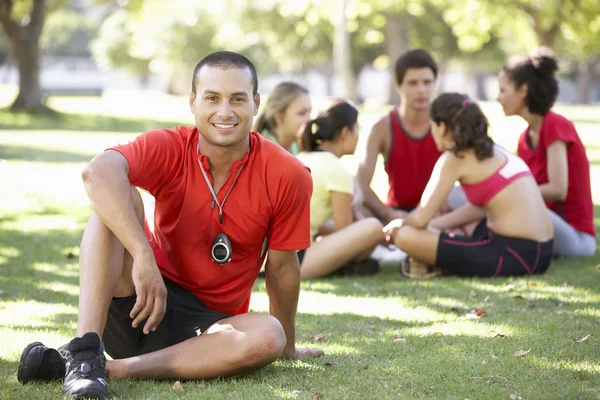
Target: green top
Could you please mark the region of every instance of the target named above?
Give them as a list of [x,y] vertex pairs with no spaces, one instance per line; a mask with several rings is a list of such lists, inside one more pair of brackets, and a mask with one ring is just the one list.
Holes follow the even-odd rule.
[[[275,143],[279,144],[279,142],[276,136],[267,130],[263,130],[261,133],[262,136],[271,141]],[[293,142],[291,146],[290,147],[290,151],[292,155],[297,156],[299,152],[298,146],[296,142]]]

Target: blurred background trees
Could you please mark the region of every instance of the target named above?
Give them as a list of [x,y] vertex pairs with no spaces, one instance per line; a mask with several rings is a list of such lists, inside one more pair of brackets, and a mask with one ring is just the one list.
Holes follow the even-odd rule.
[[[12,109],[35,111],[41,107],[44,95],[39,73],[45,61],[58,57],[88,58],[101,69],[119,69],[135,77],[141,88],[146,87],[153,76],[163,77],[168,83],[165,88],[170,93],[188,93],[191,67],[206,54],[221,49],[243,52],[253,60],[262,76],[277,74],[300,76],[314,70],[324,77],[325,93],[335,93],[360,101],[357,83],[362,70],[391,70],[397,57],[408,49],[420,47],[431,51],[440,63],[442,80],[447,78],[443,72],[459,69],[474,79],[477,98],[486,99],[485,80],[491,75],[496,75],[507,55],[525,52],[540,45],[550,46],[561,59],[561,72],[577,85],[577,102],[588,103],[594,99],[593,83],[600,79],[600,2],[596,0],[293,0],[227,0],[210,2],[181,0],[0,0],[0,64],[11,64],[18,68],[20,90]],[[398,101],[390,81],[389,102]]]

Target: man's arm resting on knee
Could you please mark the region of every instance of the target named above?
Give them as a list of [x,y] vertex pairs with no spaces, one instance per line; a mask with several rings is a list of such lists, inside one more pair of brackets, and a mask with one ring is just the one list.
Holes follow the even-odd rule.
[[128,178],[128,163],[124,156],[115,150],[109,150],[95,157],[82,172],[82,179],[93,209],[100,219],[119,240],[134,259],[133,270],[132,274],[137,298],[136,304],[132,310],[133,326],[137,326],[140,322],[149,317],[144,328],[145,333],[155,329],[162,318],[166,308],[166,289],[154,258],[153,252],[149,244],[140,221],[143,216],[136,213],[131,183]]
[[92,207],[100,219],[116,236],[133,257],[138,257],[152,254],[152,250],[144,233],[143,227],[140,223],[136,214],[131,191],[132,187],[128,178],[128,163],[124,156],[113,150],[109,150],[94,158],[82,172],[84,186],[90,200]]
[[285,359],[296,359],[314,356],[320,356],[324,354],[322,351],[303,348],[297,349],[295,346],[295,320],[298,302],[300,287],[300,268],[297,255],[295,250],[289,251],[281,251],[269,249],[266,266],[265,267],[267,292],[269,297],[270,309],[270,314],[279,320],[283,327],[286,336],[287,342],[286,346],[281,357]]
[[359,165],[357,173],[357,180],[363,193],[364,199],[363,201],[365,206],[374,213],[376,217],[383,221],[388,221],[392,219],[391,212],[392,210],[380,200],[370,186],[376,167],[378,155],[385,152],[382,136],[387,133],[377,123],[371,130],[366,141],[366,145],[359,153]]

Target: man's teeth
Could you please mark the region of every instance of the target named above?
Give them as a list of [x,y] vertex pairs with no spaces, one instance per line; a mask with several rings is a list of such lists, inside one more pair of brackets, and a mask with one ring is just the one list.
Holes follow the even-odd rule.
[[236,125],[233,124],[213,124],[218,128],[223,129],[227,129],[232,128]]

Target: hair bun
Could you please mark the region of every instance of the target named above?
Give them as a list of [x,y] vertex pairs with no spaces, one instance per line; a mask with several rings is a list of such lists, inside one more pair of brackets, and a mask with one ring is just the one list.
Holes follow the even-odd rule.
[[556,57],[552,50],[547,47],[541,47],[534,50],[530,53],[530,57],[531,63],[535,70],[541,74],[546,76],[553,75],[558,69],[558,65]]

